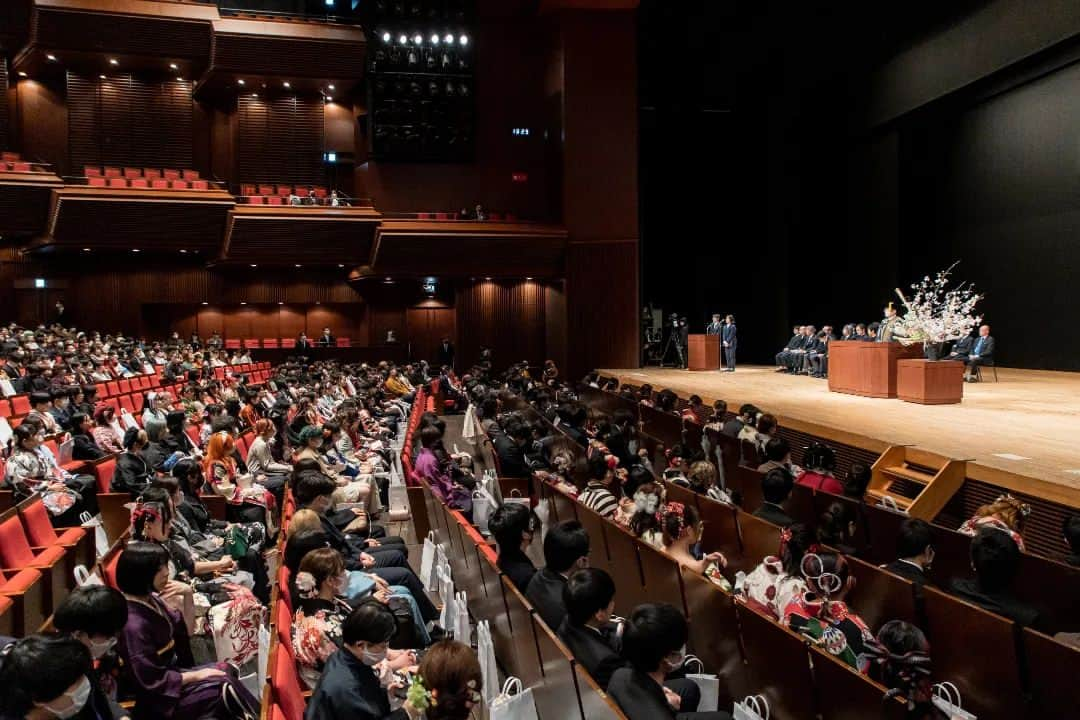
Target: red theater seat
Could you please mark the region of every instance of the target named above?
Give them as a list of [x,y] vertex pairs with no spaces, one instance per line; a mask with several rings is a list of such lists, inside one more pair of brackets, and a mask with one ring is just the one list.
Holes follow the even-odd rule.
[[12,170],[16,172],[29,172],[32,170],[31,163],[27,162],[16,162],[12,164]]
[[275,348],[275,349],[279,347],[279,342],[277,338],[264,338],[262,342],[262,347],[265,348]]
[[286,197],[292,194],[292,187],[289,185],[277,185],[277,195],[281,196]]
[[132,188],[148,188],[150,182],[145,178],[132,178],[130,181]]
[[180,179],[180,175],[179,171],[172,169],[163,169],[163,177],[168,180],[175,180]]
[[88,178],[88,182],[89,186],[101,187],[105,187],[107,183],[105,177],[96,176],[92,176]]
[[249,204],[254,204],[263,205],[265,202],[265,198],[260,195],[251,195],[246,197],[246,199]]
[[117,178],[122,176],[120,168],[106,166],[104,169],[104,176],[107,178]]
[[247,338],[243,340],[243,344],[245,348],[254,348],[256,349],[260,347],[258,339],[252,338]]
[[23,416],[29,413],[31,408],[28,395],[23,394],[11,397],[13,416]]
[[109,177],[108,182],[108,186],[111,188],[126,188],[128,185],[128,179],[121,177]]
[[125,167],[123,170],[123,176],[130,179],[142,177],[142,168],[129,168]]
[[316,187],[313,189],[316,198],[323,199],[327,197],[328,195],[326,188],[320,187]]
[[422,219],[426,220],[433,219],[433,214],[428,212],[418,212],[417,215],[418,219]]
[[184,180],[172,180],[172,189],[188,189],[188,182]]
[[269,678],[273,694],[281,708],[286,720],[300,720],[304,717],[305,703],[293,656],[289,652],[291,646],[279,643],[275,654],[273,671]]
[[266,198],[268,205],[284,205],[284,199],[280,196],[275,195],[271,195]]
[[148,168],[144,170],[144,176],[148,179],[156,179],[161,178],[161,171],[157,169]]
[[268,196],[274,194],[274,189],[273,185],[262,185],[261,183],[258,187],[258,194]]
[[182,176],[184,180],[195,181],[193,180],[198,180],[200,176],[198,170],[183,170]]
[[193,189],[198,190],[209,190],[209,185],[208,181],[204,180],[193,180],[191,184]]
[[0,161],[5,162],[15,162],[21,159],[20,154],[16,152],[7,151],[0,153]]
[[240,349],[240,339],[225,339],[225,349]]
[[296,344],[296,340],[292,338],[286,338],[281,340],[281,348],[294,349]]
[[342,338],[337,338],[336,343],[337,347],[344,348],[351,347],[351,342],[350,338],[346,337],[340,337]]
[[96,166],[84,166],[84,173],[86,177],[99,177],[102,175],[101,168]]
[[253,184],[241,184],[241,188],[240,193],[243,196],[251,196],[256,194],[256,186]]
[[166,179],[152,179],[151,184],[152,188],[157,189],[169,189],[170,181]]
[[97,481],[98,493],[108,493],[110,489],[112,477],[115,472],[116,462],[115,458],[111,457],[98,463],[93,466],[93,473]]

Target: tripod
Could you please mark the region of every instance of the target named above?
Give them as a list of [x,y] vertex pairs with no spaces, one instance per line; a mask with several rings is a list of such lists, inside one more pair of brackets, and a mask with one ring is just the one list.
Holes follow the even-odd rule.
[[671,367],[686,368],[686,363],[685,350],[681,338],[681,331],[679,326],[675,324],[672,328],[661,356],[660,367],[666,367],[669,354],[673,349],[675,354],[675,362]]

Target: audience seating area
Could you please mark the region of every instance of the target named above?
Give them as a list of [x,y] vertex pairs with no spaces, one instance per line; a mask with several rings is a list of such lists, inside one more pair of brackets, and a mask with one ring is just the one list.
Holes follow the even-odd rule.
[[130,167],[114,167],[84,166],[84,172],[89,186],[98,187],[167,190],[203,190],[218,189],[215,184],[205,179],[201,179],[197,170],[184,170]]
[[[255,338],[232,338],[223,340],[225,350],[256,349],[262,348],[269,349],[276,349],[281,348],[290,349],[296,347],[296,338],[265,338],[261,339]],[[341,348],[351,347],[351,339],[347,337],[335,338],[335,346]],[[308,340],[314,344],[316,340]]]
[[49,172],[45,164],[27,161],[22,159],[20,153],[5,151],[0,154],[0,173],[5,172],[28,173],[45,173]]
[[295,185],[289,184],[257,184],[243,183],[237,200],[243,203],[259,205],[289,205],[289,196],[294,195],[298,196],[306,203],[310,192],[313,192],[317,203],[321,205],[329,203],[329,193],[325,187],[302,184]]

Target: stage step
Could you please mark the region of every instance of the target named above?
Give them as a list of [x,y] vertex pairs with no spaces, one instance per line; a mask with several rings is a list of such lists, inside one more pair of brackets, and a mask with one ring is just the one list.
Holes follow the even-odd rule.
[[928,473],[919,469],[916,469],[906,464],[901,466],[891,466],[882,468],[884,473],[925,485],[930,483],[934,477],[934,473]]
[[967,463],[907,446],[892,446],[882,454],[872,468],[872,478],[866,495],[876,503],[886,496],[892,499],[898,508],[916,517],[932,520],[964,482]]

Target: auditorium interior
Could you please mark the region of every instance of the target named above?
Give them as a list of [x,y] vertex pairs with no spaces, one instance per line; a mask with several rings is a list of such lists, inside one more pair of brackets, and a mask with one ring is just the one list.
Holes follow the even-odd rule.
[[1080,263],[1080,5],[1073,0],[958,0],[946,3],[795,3],[767,0],[0,0],[0,718],[118,720],[183,717],[246,720],[711,720],[1001,720],[1074,717],[1080,704],[1080,335],[1066,316]]

